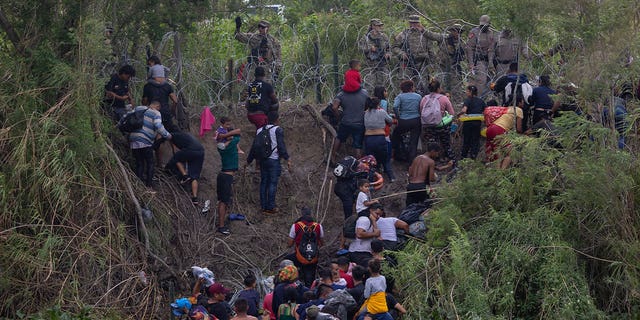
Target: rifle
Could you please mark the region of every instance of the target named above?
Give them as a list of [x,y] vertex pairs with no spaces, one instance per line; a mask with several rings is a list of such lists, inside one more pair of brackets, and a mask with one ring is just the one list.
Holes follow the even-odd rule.
[[403,41],[402,49],[405,53],[407,56],[407,61],[405,61],[404,69],[405,68],[410,68],[416,70],[418,70],[416,68],[415,59],[411,51],[410,47],[408,43],[408,37],[406,34]]

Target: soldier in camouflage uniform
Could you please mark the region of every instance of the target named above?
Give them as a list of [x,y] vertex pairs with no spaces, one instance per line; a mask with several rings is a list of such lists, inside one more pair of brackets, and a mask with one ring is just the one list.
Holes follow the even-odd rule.
[[444,41],[445,62],[444,69],[446,72],[445,84],[447,88],[452,88],[455,81],[460,81],[463,73],[461,62],[465,60],[465,46],[461,36],[463,30],[463,26],[459,24],[455,24],[447,29],[447,36]]
[[429,69],[433,55],[432,51],[435,47],[433,42],[440,42],[444,41],[444,35],[426,30],[421,23],[418,15],[410,15],[408,19],[409,24],[409,28],[403,31],[395,37],[392,52],[397,55],[403,64],[402,71],[402,79],[410,79],[417,84],[417,92],[424,95],[428,93]]
[[495,72],[493,61],[495,57],[495,36],[493,32],[490,28],[490,18],[486,15],[480,16],[479,25],[470,30],[466,48],[466,53],[470,69],[473,75],[472,85],[475,85],[478,89],[480,97],[488,91],[487,80],[489,76],[489,71]]
[[282,67],[281,52],[281,47],[279,41],[268,33],[270,27],[270,23],[262,19],[258,25],[259,30],[258,33],[241,33],[240,29],[242,22],[241,17],[236,17],[236,21],[235,39],[242,43],[246,43],[250,50],[247,63],[244,69],[243,75],[248,84],[254,80],[255,67],[259,66],[263,67],[266,73],[265,81],[270,82],[273,86]]
[[359,48],[365,55],[364,68],[362,72],[364,84],[367,86],[367,90],[372,92],[375,87],[380,86],[387,87],[389,76],[388,62],[390,58],[390,45],[388,36],[382,31],[384,25],[380,19],[370,19],[370,26],[368,32],[360,39],[358,44]]
[[497,39],[495,49],[496,77],[500,77],[504,75],[508,72],[510,63],[519,63],[520,57],[521,55],[528,59],[529,59],[528,46],[522,42],[519,38],[514,35],[510,29],[505,28],[500,33]]

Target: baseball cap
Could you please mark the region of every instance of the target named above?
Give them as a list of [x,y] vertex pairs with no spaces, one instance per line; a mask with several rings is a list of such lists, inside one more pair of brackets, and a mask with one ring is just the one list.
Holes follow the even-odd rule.
[[231,291],[226,288],[220,283],[215,283],[209,287],[208,290],[208,291],[210,295],[217,294],[227,294]]
[[260,22],[259,20],[258,26],[261,27],[270,27],[270,23],[269,22],[265,20],[261,20]]
[[413,23],[419,23],[420,21],[420,17],[417,15],[410,15],[408,18],[408,22]]

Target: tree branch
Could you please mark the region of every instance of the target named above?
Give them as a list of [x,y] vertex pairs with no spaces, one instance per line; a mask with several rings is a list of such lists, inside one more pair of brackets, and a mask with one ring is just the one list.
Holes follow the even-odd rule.
[[0,7],[0,28],[5,31],[9,40],[10,40],[18,53],[22,56],[26,56],[21,40],[14,28],[5,15],[3,10]]

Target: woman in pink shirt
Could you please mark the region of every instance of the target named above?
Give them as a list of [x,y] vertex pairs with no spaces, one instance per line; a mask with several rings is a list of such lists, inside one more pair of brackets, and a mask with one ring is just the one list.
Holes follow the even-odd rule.
[[[424,147],[431,141],[439,143],[442,149],[449,160],[454,160],[454,155],[451,146],[451,123],[441,122],[438,124],[422,124],[422,143]],[[423,108],[427,108],[428,106],[426,102],[430,99],[437,99],[439,103],[441,116],[444,119],[446,115],[454,115],[455,113],[451,101],[444,93],[444,91],[439,81],[434,78],[429,84],[430,94],[426,95],[421,102],[420,107],[420,114],[423,115]]]

